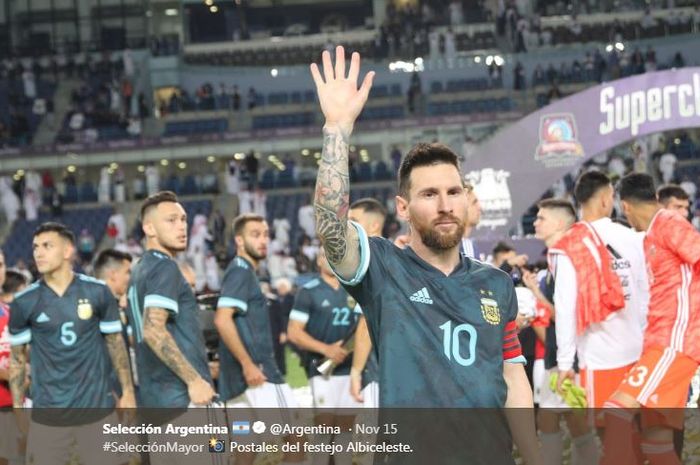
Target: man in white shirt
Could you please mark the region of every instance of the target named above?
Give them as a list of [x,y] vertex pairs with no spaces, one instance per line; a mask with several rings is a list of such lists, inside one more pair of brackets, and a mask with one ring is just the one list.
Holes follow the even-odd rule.
[[649,294],[642,240],[642,236],[610,219],[614,201],[614,189],[609,178],[605,174],[593,171],[583,174],[577,181],[574,192],[577,201],[581,207],[581,219],[593,228],[610,253],[613,269],[620,279],[625,302],[625,307],[614,312],[604,321],[590,324],[581,333],[577,328],[577,297],[580,290],[577,284],[577,271],[569,255],[561,255],[558,260],[554,301],[556,313],[557,362],[561,380],[574,377],[573,369],[575,357],[578,353],[582,386],[586,389],[589,407],[602,408],[604,403],[615,391],[629,369],[638,359],[641,353]]

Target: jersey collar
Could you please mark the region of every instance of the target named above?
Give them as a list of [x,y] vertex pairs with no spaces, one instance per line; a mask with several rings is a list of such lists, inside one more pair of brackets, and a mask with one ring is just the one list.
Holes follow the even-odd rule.
[[158,258],[163,259],[167,259],[172,260],[172,257],[158,250],[154,249],[148,249],[146,252]]
[[58,295],[58,293],[46,283],[43,277],[39,279],[38,283],[57,297],[61,298],[66,296],[74,285],[75,285],[79,278],[79,273],[73,272],[73,276],[71,281],[67,287],[62,295]]
[[469,258],[460,253],[459,252],[460,261],[450,274],[446,275],[441,271],[430,264],[418,256],[410,246],[406,246],[403,250],[413,261],[426,271],[430,273],[444,278],[447,277],[452,277],[461,273],[468,272],[471,266],[471,262]]

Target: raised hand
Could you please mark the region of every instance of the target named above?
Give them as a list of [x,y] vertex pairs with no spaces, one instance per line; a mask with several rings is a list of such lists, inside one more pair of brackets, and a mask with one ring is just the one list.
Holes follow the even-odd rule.
[[327,126],[336,125],[345,130],[351,131],[355,121],[364,107],[370,91],[375,73],[371,71],[366,75],[359,90],[358,87],[358,79],[360,71],[360,56],[356,51],[352,54],[349,71],[346,76],[345,52],[343,46],[337,46],[336,51],[335,68],[332,63],[331,55],[327,50],[322,53],[323,77],[320,71],[318,65],[314,63],[310,66],[311,73],[315,83],[322,111],[325,117]]

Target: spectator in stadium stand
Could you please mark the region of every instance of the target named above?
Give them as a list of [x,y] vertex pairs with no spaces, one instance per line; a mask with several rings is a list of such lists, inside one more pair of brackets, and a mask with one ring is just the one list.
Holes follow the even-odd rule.
[[514,69],[514,90],[524,90],[526,87],[526,82],[525,71],[522,63],[518,61]]
[[673,210],[679,212],[684,218],[688,219],[690,211],[690,199],[686,191],[679,186],[674,184],[666,185],[658,189],[657,193],[658,201],[664,209]]
[[[365,105],[374,77],[374,72],[368,73],[358,91],[357,82],[360,70],[360,55],[353,52],[347,79],[344,47],[338,46],[334,70],[330,53],[323,52],[323,77],[316,63],[310,66],[325,119],[324,143],[316,189],[317,232],[322,241],[329,263],[342,284],[361,306],[380,356],[380,406],[505,407],[533,408],[532,393],[524,368],[515,325],[517,309],[512,281],[500,271],[461,256],[459,246],[467,218],[468,204],[456,154],[442,144],[420,144],[407,154],[400,169],[397,208],[400,216],[411,223],[410,247],[399,249],[383,238],[368,238],[362,227],[348,222],[349,174],[349,139],[355,121]],[[495,308],[488,318],[501,328],[488,336],[481,332],[473,362],[442,352],[443,347],[460,347],[448,341],[454,311],[460,313],[459,322],[472,321],[480,326],[486,316],[463,313],[465,308],[480,308],[478,290],[465,283],[479,275],[481,293],[490,293]],[[541,463],[531,410],[522,412],[528,417],[509,422],[514,440],[524,461],[531,464]],[[397,306],[396,298],[400,298],[405,318],[389,318],[385,312]],[[477,379],[480,385],[494,385],[480,394],[469,388]],[[408,354],[394,349],[398,343],[409,348]],[[433,342],[415,345],[410,342],[427,338]],[[376,292],[379,287],[385,289],[393,285],[394,292]],[[464,303],[458,310],[454,305],[455,300]]]
[[[577,458],[575,463],[597,463],[594,438],[584,416],[573,413],[558,391],[550,389],[550,376],[557,372],[557,344],[554,321],[550,321],[550,325],[546,328],[545,345],[545,367],[546,371],[540,391],[540,409],[538,416],[539,438],[541,442],[545,464],[560,464],[563,456],[563,437],[560,428],[560,415],[563,414],[573,440],[573,455]],[[577,219],[573,205],[568,201],[560,199],[547,199],[539,202],[535,224],[535,237],[543,241],[547,247],[551,247],[560,240]],[[558,295],[562,292],[561,287],[557,290],[557,273],[558,257],[548,258],[549,269],[544,281],[542,293],[546,301],[555,306]],[[527,278],[532,288],[531,278]]]
[[[15,412],[21,432],[28,431],[27,459],[39,463],[66,463],[75,452],[82,463],[118,464],[121,458],[102,454],[101,448],[97,446],[96,433],[105,422],[113,423],[118,420],[114,412],[115,400],[112,394],[111,370],[116,370],[123,394],[117,405],[124,408],[135,408],[136,404],[126,348],[121,335],[122,328],[117,303],[104,283],[87,276],[72,272],[76,238],[66,226],[58,223],[43,223],[33,234],[33,255],[42,278],[15,296],[10,312],[10,337],[11,341],[10,384]],[[103,409],[73,417],[69,429],[45,426],[51,415],[42,419],[39,414],[33,414],[29,424],[22,407],[26,390],[26,364],[31,346],[32,381],[31,391],[34,408],[60,408]],[[53,331],[46,331],[48,322],[60,329],[60,337]]]
[[697,197],[698,189],[696,184],[689,176],[685,175],[682,177],[682,181],[679,186],[686,192],[691,200],[691,204],[695,203],[694,200]]
[[254,88],[255,87],[250,87],[248,93],[247,99],[248,103],[248,110],[253,110],[257,105],[257,94]]
[[232,100],[232,107],[234,111],[239,111],[241,108],[241,96],[237,85],[233,85]]
[[244,160],[244,164],[248,179],[248,190],[253,190],[257,189],[258,179],[259,161],[255,154],[254,150],[250,150],[247,154]]
[[95,241],[94,237],[87,228],[82,228],[78,241],[78,249],[81,259],[83,263],[89,263],[92,259],[93,254],[95,249]]
[[606,404],[602,465],[625,465],[639,462],[635,439],[638,435],[635,414],[643,406],[656,417],[653,423],[642,423],[641,448],[643,455],[652,464],[681,464],[673,446],[673,429],[682,429],[684,422],[684,412],[691,380],[697,370],[700,357],[700,347],[697,343],[697,336],[700,325],[700,302],[696,298],[700,293],[700,234],[679,213],[660,208],[653,181],[650,175],[635,173],[626,176],[618,184],[618,192],[626,218],[636,231],[645,232],[644,249],[649,276],[650,294],[649,308],[641,357]]
[[158,168],[152,160],[148,165],[145,170],[146,184],[146,195],[149,196],[153,195],[159,191],[160,187],[160,173]]
[[146,237],[147,250],[133,269],[129,292],[129,321],[143,323],[135,325],[136,357],[140,391],[140,402],[143,407],[185,408],[191,405],[207,405],[214,397],[204,343],[198,318],[199,308],[190,285],[185,280],[173,255],[186,251],[187,242],[187,217],[184,209],[173,192],[161,191],[143,202],[141,208],[142,229]]

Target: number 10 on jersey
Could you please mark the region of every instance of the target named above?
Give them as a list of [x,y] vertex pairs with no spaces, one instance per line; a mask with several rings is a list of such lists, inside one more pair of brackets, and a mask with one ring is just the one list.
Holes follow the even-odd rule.
[[[453,360],[462,366],[468,367],[474,363],[476,356],[477,330],[473,326],[467,323],[461,324],[453,328],[452,321],[448,321],[439,327],[443,332],[443,343],[444,353],[448,360]],[[468,337],[468,356],[465,358],[462,354],[460,344],[460,334],[465,333]]]

